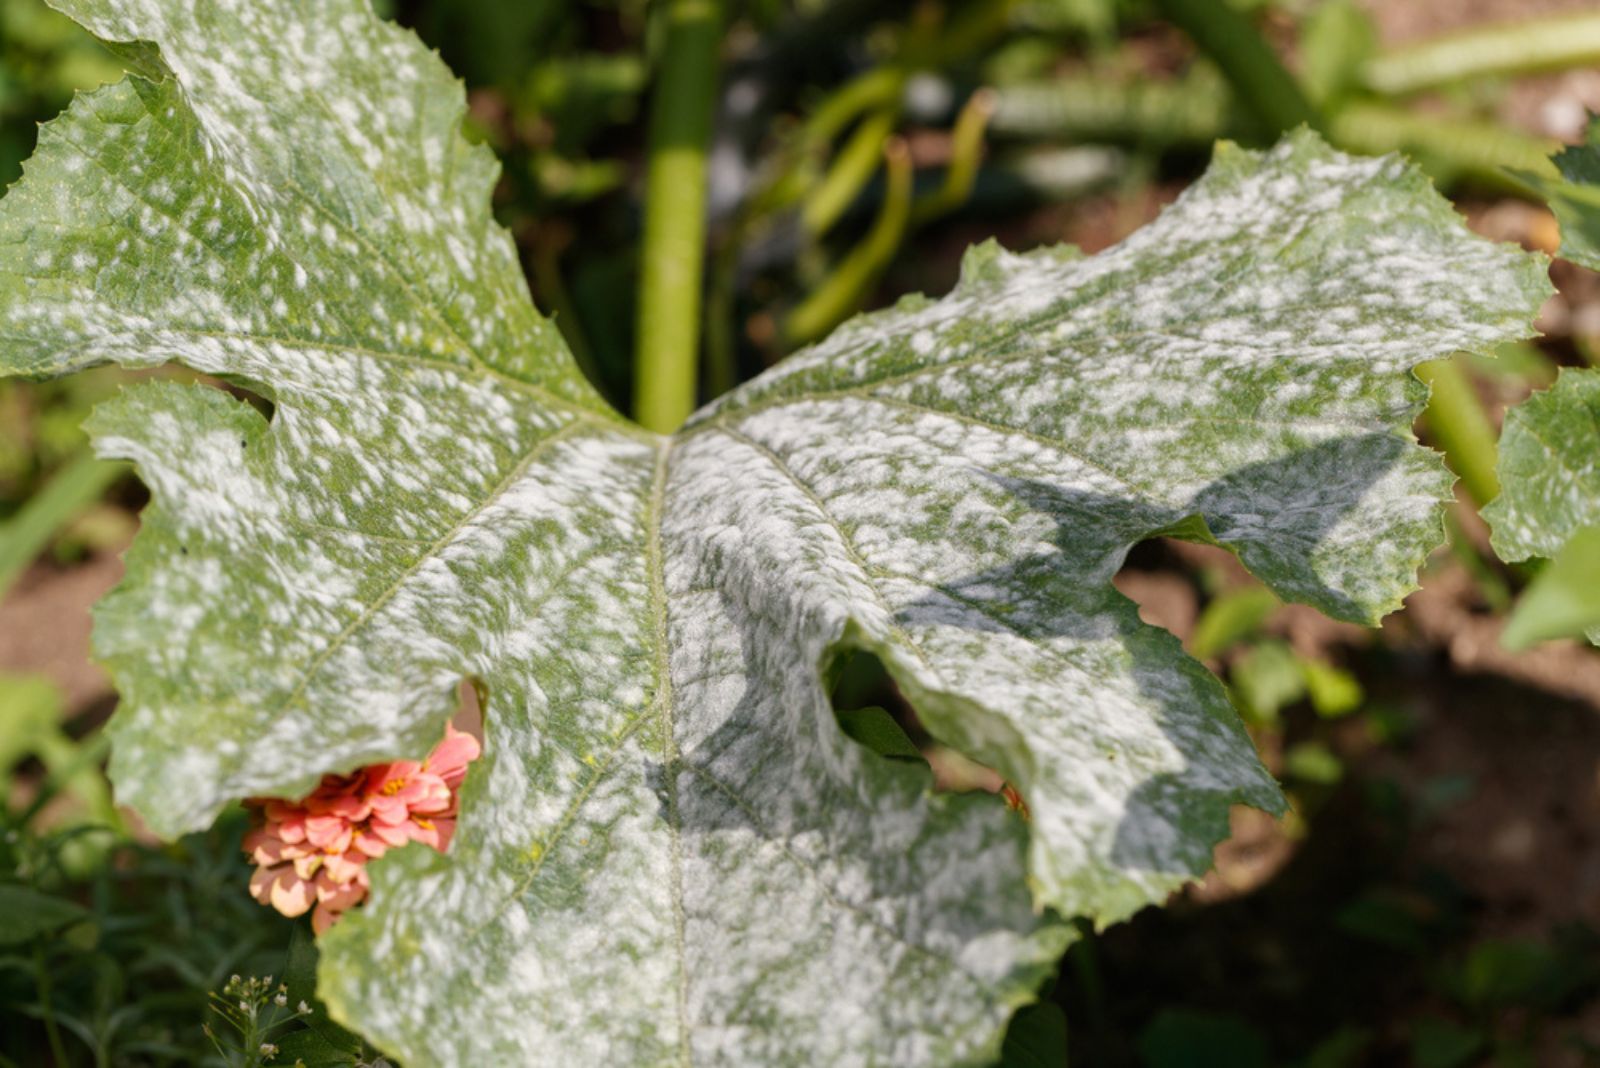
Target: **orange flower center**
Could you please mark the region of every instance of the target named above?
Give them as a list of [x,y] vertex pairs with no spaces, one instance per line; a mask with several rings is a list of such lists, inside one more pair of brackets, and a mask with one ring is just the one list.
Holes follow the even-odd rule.
[[394,796],[404,789],[407,783],[405,778],[401,777],[388,780],[384,784],[381,791],[385,796]]

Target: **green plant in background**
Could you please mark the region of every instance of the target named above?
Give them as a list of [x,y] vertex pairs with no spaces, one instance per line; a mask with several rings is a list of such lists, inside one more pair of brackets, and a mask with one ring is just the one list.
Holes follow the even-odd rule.
[[0,12],[0,189],[11,184],[21,174],[21,165],[32,149],[31,121],[35,116],[53,114],[68,103],[73,93],[120,79],[123,67],[92,38],[82,33],[68,18],[48,8],[42,0],[8,0]]
[[[1538,262],[1471,236],[1421,175],[1396,160],[1354,161],[1302,132],[1267,154],[1221,146],[1211,171],[1156,223],[1106,255],[973,249],[954,293],[860,318],[701,411],[672,437],[642,431],[607,409],[529,302],[512,245],[488,214],[493,158],[458,138],[464,101],[440,63],[356,0],[302,7],[70,2],[62,4],[108,41],[142,42],[138,75],[83,99],[44,131],[27,180],[0,203],[6,372],[53,375],[108,361],[136,367],[176,359],[266,396],[273,416],[199,383],[139,382],[97,410],[90,427],[107,454],[135,459],[154,495],[122,589],[99,608],[96,644],[122,689],[111,768],[121,796],[164,834],[203,826],[239,795],[302,795],[325,771],[426,749],[466,675],[489,694],[488,743],[449,856],[399,850],[374,865],[372,901],[327,934],[319,978],[332,1014],[414,1064],[583,1059],[602,1050],[631,1061],[835,1060],[850,1054],[927,1064],[996,1055],[1010,1009],[1029,1000],[1070,934],[1058,916],[1112,923],[1205,870],[1232,801],[1282,806],[1217,682],[1164,632],[1143,625],[1108,581],[1131,544],[1158,533],[1229,545],[1277,594],[1364,623],[1397,605],[1435,541],[1450,478],[1409,433],[1423,390],[1406,372],[1419,362],[1520,337],[1548,288]],[[989,798],[931,795],[925,770],[882,759],[843,736],[827,699],[824,668],[851,647],[878,655],[934,736],[997,769],[1027,800],[1028,822]],[[658,137],[655,151],[701,153],[698,137]],[[683,245],[647,228],[645,257]],[[218,65],[222,40],[251,60]]]
[[[24,809],[7,809],[0,823],[0,905],[7,919],[0,932],[0,1008],[8,1022],[0,1036],[0,1064],[37,1065],[45,1049],[57,1065],[135,1063],[178,1066],[208,1063],[209,1048],[201,1029],[209,992],[222,989],[231,971],[271,971],[280,968],[289,933],[288,922],[258,907],[240,887],[249,870],[237,848],[243,821],[232,815],[210,830],[157,850],[131,843],[106,824],[50,821],[46,807],[61,794],[50,780]],[[84,864],[86,844],[104,861]]]
[[[1551,387],[1509,412],[1499,447],[1499,474],[1503,492],[1483,513],[1492,525],[1494,550],[1508,562],[1542,558],[1550,561],[1527,589],[1507,627],[1503,641],[1511,648],[1523,648],[1538,640],[1583,635],[1600,644],[1600,370],[1564,370]],[[1529,174],[1526,178],[1546,195],[1562,227],[1561,256],[1591,269],[1600,269],[1600,123],[1592,123],[1586,144],[1563,151],[1555,157],[1559,180]]]
[[[118,467],[91,458],[79,425],[93,401],[109,394],[121,373],[109,369],[84,378],[37,386],[0,382],[0,595],[45,546],[101,498]],[[9,0],[0,11],[0,189],[19,178],[22,164],[31,151],[34,118],[55,114],[70,101],[73,92],[120,79],[123,68],[98,43],[41,0]],[[36,496],[37,486],[54,475],[49,492]],[[90,534],[90,545],[117,539],[114,531],[107,538]],[[70,544],[63,555],[74,555]]]
[[[1347,671],[1323,659],[1301,653],[1287,641],[1269,631],[1267,624],[1283,603],[1267,587],[1253,583],[1216,591],[1197,620],[1185,648],[1192,656],[1206,662],[1225,661],[1230,695],[1243,718],[1262,735],[1280,739],[1284,732],[1283,711],[1304,700],[1321,721],[1334,721],[1353,714],[1363,706],[1364,694],[1358,680]],[[1292,783],[1325,786],[1337,781],[1342,775],[1342,765],[1323,739],[1314,736],[1297,741],[1283,753],[1283,774]]]
[[[304,931],[258,906],[242,888],[250,870],[238,846],[245,821],[238,810],[227,812],[212,829],[158,849],[133,841],[112,802],[101,767],[106,738],[94,733],[77,742],[63,731],[59,695],[49,683],[33,678],[0,677],[0,769],[4,769],[6,805],[0,816],[0,1007],[7,1024],[0,1032],[0,1065],[37,1065],[45,1049],[54,1065],[247,1065],[303,1063],[308,1068],[374,1066],[384,1062],[359,1039],[333,1024],[315,997],[316,950]],[[281,974],[283,987],[240,979],[229,972]],[[45,775],[19,774],[36,759]],[[217,1015],[205,1025],[208,1001]]]
[[79,742],[64,730],[65,710],[60,691],[45,678],[0,674],[0,776],[7,796],[18,795],[20,783],[11,776],[26,759],[38,760],[45,774],[44,784],[19,818],[24,823],[34,822],[48,805],[56,809],[49,823],[63,835],[60,859],[72,873],[82,876],[102,863],[107,841],[119,837],[124,825],[114,805],[101,768],[107,747],[106,739],[95,732]]

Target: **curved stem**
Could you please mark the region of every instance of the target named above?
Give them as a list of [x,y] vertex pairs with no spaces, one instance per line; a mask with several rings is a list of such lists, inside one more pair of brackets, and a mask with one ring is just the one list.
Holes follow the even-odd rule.
[[885,196],[877,218],[868,233],[834,270],[830,276],[792,312],[784,327],[785,340],[797,345],[819,338],[859,309],[898,248],[910,218],[912,183],[912,167],[909,152],[903,142],[894,137],[883,149],[886,171]]
[[1196,45],[1214,60],[1238,95],[1239,102],[1248,108],[1265,132],[1274,135],[1303,124],[1319,130],[1323,128],[1321,117],[1292,75],[1288,72],[1250,21],[1221,0],[1157,0],[1157,9],[1193,39]]
[[1600,14],[1586,13],[1533,20],[1512,24],[1487,25],[1396,49],[1373,58],[1362,70],[1362,79],[1371,89],[1388,94],[1404,94],[1454,82],[1490,76],[1587,66],[1600,63]]
[[837,156],[821,182],[813,189],[801,206],[801,224],[813,235],[823,235],[845,212],[874,175],[883,156],[884,146],[893,131],[898,112],[896,108],[886,107],[863,118]]
[[1430,397],[1425,416],[1429,429],[1474,505],[1481,507],[1499,494],[1496,433],[1484,410],[1473,383],[1457,358],[1427,362],[1417,368],[1417,375],[1430,386]]
[[659,78],[652,108],[634,374],[634,417],[648,429],[663,433],[675,430],[695,407],[706,223],[706,163],[711,130],[722,14],[720,0],[668,0],[664,17],[666,28]]
[[1561,146],[1556,140],[1534,137],[1490,123],[1417,113],[1394,105],[1373,101],[1362,101],[1349,103],[1333,117],[1330,134],[1334,143],[1347,150],[1368,154],[1402,151],[1465,173],[1481,184],[1526,197],[1530,195],[1527,185],[1508,171],[1517,170],[1544,177],[1560,177],[1549,156]]

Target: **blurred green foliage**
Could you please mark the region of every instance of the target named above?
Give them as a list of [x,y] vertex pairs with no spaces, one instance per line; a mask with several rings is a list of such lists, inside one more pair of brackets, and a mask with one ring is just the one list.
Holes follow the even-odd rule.
[[100,45],[69,20],[46,7],[42,0],[7,0],[0,8],[0,186],[8,186],[20,176],[22,162],[33,152],[34,124],[55,114],[67,104],[74,92],[121,79],[123,66]]

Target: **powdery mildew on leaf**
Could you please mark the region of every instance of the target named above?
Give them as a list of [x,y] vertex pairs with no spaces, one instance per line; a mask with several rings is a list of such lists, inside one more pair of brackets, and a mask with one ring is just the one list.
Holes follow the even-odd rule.
[[1509,562],[1556,555],[1572,535],[1585,526],[1600,525],[1600,374],[1587,370],[1562,369],[1555,385],[1508,412],[1500,441],[1499,468],[1503,493],[1485,509],[1496,553]]
[[[1499,445],[1498,469],[1502,494],[1483,510],[1491,525],[1493,547],[1502,560],[1519,561],[1537,557],[1554,558],[1573,535],[1583,527],[1600,524],[1600,371],[1562,368],[1555,385],[1507,412]],[[1523,175],[1547,195],[1562,227],[1560,256],[1591,269],[1600,271],[1600,120],[1592,121],[1584,144],[1567,148],[1552,157],[1564,179],[1559,181]],[[1589,631],[1590,640],[1600,644],[1600,627]]]
[[[166,834],[202,826],[232,797],[306,792],[308,751],[332,770],[427,751],[464,675],[489,692],[487,749],[465,786],[462,823],[448,856],[399,850],[373,865],[373,900],[326,938],[321,990],[336,1014],[409,1063],[945,1064],[992,1057],[1010,1008],[1029,999],[1068,937],[1051,911],[1110,923],[1204,870],[1231,803],[1281,804],[1217,682],[1109,586],[1129,546],[1159,531],[1221,541],[1282,595],[1369,623],[1397,603],[1438,534],[1448,476],[1408,432],[1421,398],[1413,363],[1522,336],[1547,287],[1537,262],[1472,237],[1422,179],[1396,160],[1351,160],[1300,134],[1267,155],[1221,147],[1213,171],[1153,225],[1103,256],[974,250],[955,293],[862,318],[710,407],[673,439],[645,434],[603,408],[527,298],[511,245],[487,212],[493,160],[459,141],[462,91],[410,36],[373,18],[361,0],[60,0],[102,38],[153,42],[171,76],[102,88],[46,128],[24,182],[0,202],[0,373],[59,373],[107,360],[140,367],[173,360],[250,385],[275,402],[274,418],[205,387],[142,382],[94,416],[100,450],[135,460],[154,494],[123,585],[97,612],[96,644],[122,690],[113,768],[120,795]],[[880,654],[933,731],[1016,782],[1034,814],[1025,825],[992,799],[931,794],[927,771],[880,759],[840,734],[823,685],[824,668],[847,645]]]
[[1520,171],[1518,176],[1545,196],[1561,227],[1561,257],[1594,270],[1600,270],[1600,118],[1592,117],[1583,143],[1562,149],[1552,157],[1560,179]]

